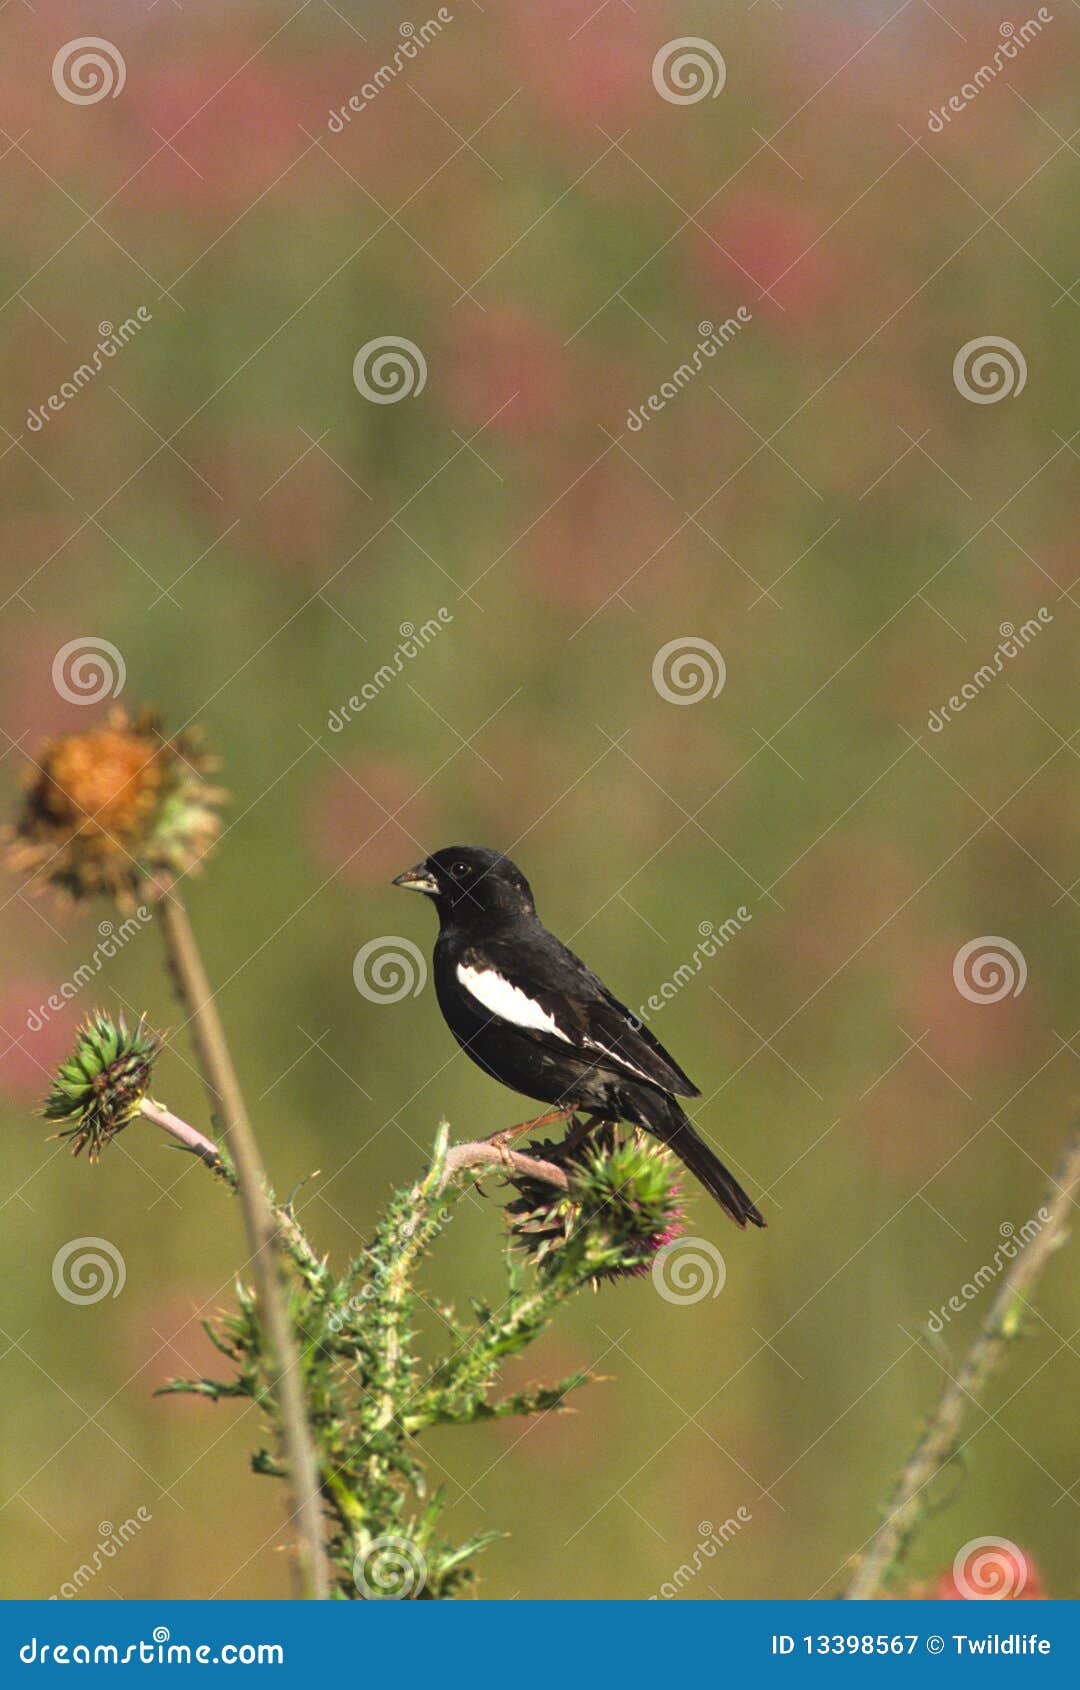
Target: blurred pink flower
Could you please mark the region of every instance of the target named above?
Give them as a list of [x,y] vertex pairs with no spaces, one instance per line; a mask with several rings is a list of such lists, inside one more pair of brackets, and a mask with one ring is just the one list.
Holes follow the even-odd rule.
[[[77,1008],[70,1004],[58,1011],[47,1011],[48,1020],[42,1012],[49,996],[57,991],[60,981],[39,978],[11,984],[0,998],[0,1093],[21,1105],[43,1100],[50,1087],[53,1067],[68,1054],[74,1030],[80,1016]],[[37,1030],[31,1031],[28,1025],[28,1016]]]
[[321,453],[312,452],[253,506],[253,530],[256,554],[286,570],[300,569],[322,585],[376,525],[367,514],[374,508],[357,488],[352,488],[344,475]]
[[[242,527],[215,548],[210,561],[223,568],[231,551],[259,573],[268,563],[284,572],[300,572],[321,586],[378,524],[370,517],[375,505],[363,495],[364,471],[356,468],[354,447],[340,430],[325,441],[326,448],[345,467],[346,475],[321,451],[310,449],[310,441],[297,427],[237,435],[206,434],[186,455],[206,476],[222,499],[193,480],[186,483],[188,499],[204,523],[208,540],[224,528],[222,509],[245,508],[249,514]],[[189,562],[203,548],[194,547]]]
[[519,8],[508,25],[515,37],[511,51],[523,81],[544,113],[553,121],[552,140],[564,143],[568,131],[576,140],[588,138],[600,149],[604,143],[595,126],[622,126],[651,107],[657,98],[651,77],[652,60],[660,40],[651,21],[622,7],[611,9],[619,15],[609,16],[591,0],[548,0],[544,6]]
[[[52,671],[57,652],[82,631],[79,626],[55,622],[42,627],[43,618],[40,613],[18,639],[8,638],[0,680],[0,720],[7,735],[20,740],[22,756],[11,753],[6,766],[17,767],[27,758],[37,754],[43,739],[52,734],[86,729],[89,718],[99,715],[108,707],[104,703],[92,708],[62,698],[53,681]],[[103,608],[97,634],[116,643],[116,634],[109,612]],[[7,613],[13,617],[20,615],[17,606]],[[0,751],[9,743],[0,736]]]
[[[1008,1064],[1023,1053],[1031,1030],[1037,992],[1029,980],[1019,996],[1006,996],[997,1002],[978,1001],[977,985],[967,988],[977,993],[974,999],[962,994],[954,979],[953,970],[962,941],[966,943],[970,936],[958,933],[956,942],[945,946],[928,940],[921,946],[913,944],[900,961],[907,976],[899,1021],[917,1033],[930,1027],[933,1055],[947,1070],[961,1079],[988,1066]],[[972,980],[969,970],[961,969],[961,978]]]
[[[486,424],[488,433],[524,434],[564,424],[577,408],[571,363],[559,336],[535,318],[513,309],[490,309],[482,314],[462,309],[449,315],[450,328],[440,367],[439,381],[445,402],[460,420],[474,430]],[[476,444],[482,454],[483,439]]]
[[[823,313],[837,299],[838,270],[825,241],[813,245],[821,231],[812,218],[779,197],[748,193],[728,199],[722,198],[707,217],[704,225],[711,239],[699,234],[696,241],[699,260],[709,287],[723,286],[725,299],[734,291],[752,311],[765,313],[776,327],[795,326]],[[761,288],[774,288],[774,298],[784,310],[757,296]]]
[[[262,54],[235,74],[250,46],[240,39],[204,56],[146,63],[140,77],[127,79],[127,110],[145,156],[160,152],[124,189],[125,204],[170,202],[191,211],[244,211],[310,144],[299,125],[311,131],[325,124],[324,80],[308,66],[286,66]],[[280,192],[310,193],[310,181],[301,169],[282,178]]]
[[[412,798],[425,779],[413,766],[388,759],[353,760],[347,769],[330,771],[312,797],[310,812],[312,846],[321,862],[331,871],[341,870],[341,878],[348,884],[381,885],[424,855],[426,849],[417,842],[429,829],[430,813],[426,797]],[[385,700],[376,700],[367,708],[387,707]],[[346,726],[338,739],[347,739],[352,724]],[[333,753],[340,758],[340,751],[336,745]]]
[[595,610],[625,586],[628,600],[635,605],[670,587],[679,567],[687,536],[675,534],[684,519],[677,509],[619,454],[611,453],[581,475],[583,465],[577,457],[561,466],[550,508],[523,542],[534,582],[547,598],[577,610]]

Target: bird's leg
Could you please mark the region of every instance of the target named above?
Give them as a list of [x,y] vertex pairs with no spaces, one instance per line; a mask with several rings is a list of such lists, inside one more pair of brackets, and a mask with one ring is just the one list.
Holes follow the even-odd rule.
[[575,1107],[572,1106],[549,1111],[537,1117],[503,1130],[492,1135],[485,1141],[495,1146],[503,1157],[508,1167],[510,1164],[506,1152],[508,1145],[520,1136],[542,1127],[566,1120],[575,1114]]

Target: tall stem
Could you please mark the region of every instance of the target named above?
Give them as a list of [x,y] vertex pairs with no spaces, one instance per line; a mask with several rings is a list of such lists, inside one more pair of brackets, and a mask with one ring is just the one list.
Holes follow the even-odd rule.
[[956,1376],[949,1377],[923,1434],[898,1477],[883,1520],[862,1554],[855,1574],[844,1594],[847,1599],[872,1599],[903,1556],[924,1513],[922,1493],[955,1452],[967,1407],[977,1400],[1002,1359],[1050,1256],[1064,1241],[1069,1215],[1080,1180],[1080,1125],[1072,1131],[1040,1213],[1048,1215],[1039,1232],[1022,1247],[1005,1276],[981,1330]]
[[298,1529],[297,1590],[302,1597],[326,1599],[328,1589],[318,1468],[306,1418],[299,1359],[285,1305],[278,1260],[278,1224],[268,1196],[264,1170],[212,992],[186,909],[175,893],[165,893],[159,904],[167,954],[179,994],[187,1010],[192,1038],[213,1115],[217,1117],[236,1172],[237,1187],[250,1252],[258,1306],[271,1354],[269,1388],[279,1402],[291,1497],[290,1518]]

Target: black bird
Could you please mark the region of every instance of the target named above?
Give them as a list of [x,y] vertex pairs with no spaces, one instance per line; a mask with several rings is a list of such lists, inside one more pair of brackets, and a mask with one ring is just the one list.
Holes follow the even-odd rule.
[[528,882],[512,861],[492,849],[457,845],[439,851],[395,878],[393,884],[424,893],[434,901],[441,924],[434,951],[434,983],[441,1010],[457,1042],[482,1069],[511,1089],[556,1106],[550,1113],[496,1138],[504,1141],[522,1130],[567,1118],[579,1109],[603,1119],[630,1123],[647,1129],[672,1149],[739,1226],[767,1224],[757,1207],[692,1126],[675,1097],[701,1094],[651,1033],[609,991],[592,971],[540,923]]

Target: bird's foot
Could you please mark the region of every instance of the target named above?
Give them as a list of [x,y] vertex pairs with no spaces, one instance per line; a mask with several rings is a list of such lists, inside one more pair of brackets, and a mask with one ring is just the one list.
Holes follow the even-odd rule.
[[528,1120],[489,1136],[486,1141],[497,1149],[504,1164],[508,1169],[512,1167],[507,1147],[516,1139],[537,1129],[569,1119],[576,1113],[573,1107],[549,1111],[535,1118]]

